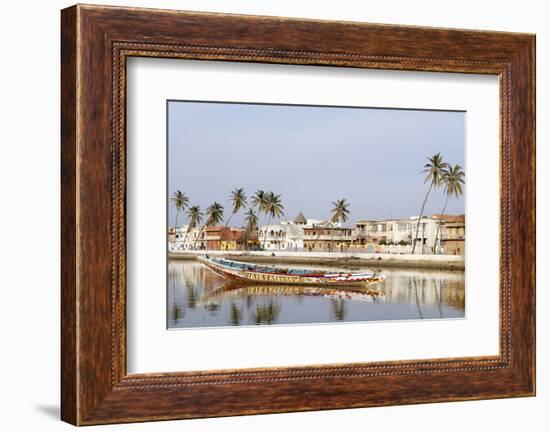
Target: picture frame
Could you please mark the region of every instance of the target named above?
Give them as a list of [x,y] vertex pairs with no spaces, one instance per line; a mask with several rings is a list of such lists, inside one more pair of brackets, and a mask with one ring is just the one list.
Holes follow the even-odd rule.
[[[61,418],[74,425],[84,425],[392,405],[529,396],[535,396],[535,35],[526,34],[400,26],[86,5],[75,5],[61,12],[61,259]],[[126,60],[131,57],[142,57],[378,69],[498,75],[500,90],[500,311],[500,355],[487,357],[468,357],[284,367],[134,374],[126,372],[126,104]]]

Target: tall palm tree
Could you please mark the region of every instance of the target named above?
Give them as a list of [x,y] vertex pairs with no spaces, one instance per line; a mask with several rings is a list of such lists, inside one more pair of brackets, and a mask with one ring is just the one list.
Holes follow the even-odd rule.
[[170,199],[177,211],[176,213],[175,228],[177,228],[178,223],[178,219],[180,211],[182,211],[186,209],[189,203],[189,199],[184,193],[179,190],[176,190],[178,191],[174,192],[172,198]]
[[245,207],[247,202],[247,198],[243,188],[239,188],[232,191],[230,200],[233,206],[232,211],[225,225],[227,227],[233,215],[237,213],[240,209]]
[[188,228],[183,242],[185,244],[187,237],[191,230],[195,228],[201,223],[203,214],[199,206],[191,206],[188,210],[187,214],[188,216],[189,223],[188,224]]
[[461,166],[457,164],[446,168],[443,175],[442,182],[444,186],[444,192],[446,196],[445,203],[443,207],[434,242],[434,255],[436,252],[436,246],[441,229],[442,219],[445,213],[449,198],[452,197],[459,197],[463,195],[463,186],[465,183],[465,174],[462,170]]
[[251,207],[246,214],[245,219],[247,228],[251,230],[254,230],[258,225],[258,217],[254,210]]
[[252,203],[252,208],[253,208],[257,209],[258,217],[263,213],[265,212],[266,199],[267,193],[262,190],[257,190],[254,195],[251,199]]
[[217,202],[215,202],[207,208],[206,212],[207,218],[206,223],[202,227],[197,238],[196,237],[195,243],[201,236],[207,226],[213,226],[219,224],[223,221],[223,215],[224,209],[222,205]]
[[429,183],[430,184],[422,204],[420,214],[417,221],[415,236],[412,239],[413,246],[412,249],[412,255],[415,251],[420,223],[422,218],[427,200],[432,189],[437,188],[441,185],[443,174],[448,165],[447,163],[443,161],[440,153],[437,153],[428,159],[428,163],[425,164],[422,173],[426,174],[424,183]]
[[267,193],[262,190],[258,190],[251,199],[253,208],[257,208],[260,213],[264,210],[265,206]]
[[[331,230],[334,226],[336,222],[337,224],[339,221],[344,222],[348,220],[349,210],[349,203],[344,199],[340,199],[331,203],[333,204],[332,215],[330,221],[321,222],[316,227],[323,228],[327,227]],[[314,249],[320,236],[323,231],[320,229],[317,234],[311,246]]]
[[214,202],[212,205],[207,208],[206,212],[208,216],[207,223],[205,223],[209,226],[214,226],[220,224],[223,220],[224,207],[220,204],[218,202]]
[[[332,203],[333,207],[331,211],[333,215],[332,214],[331,221],[332,223],[345,222],[348,220],[350,211],[349,210],[349,204],[344,197],[344,199],[339,199]],[[335,241],[330,241],[333,243]]]
[[347,222],[350,211],[349,210],[349,204],[345,198],[341,199],[332,202],[333,208],[331,211],[333,215],[332,216],[331,221],[335,223],[342,222]]
[[245,250],[248,240],[248,238],[251,232],[252,232],[258,228],[258,217],[254,210],[250,207],[245,217],[246,225],[244,236]]
[[[267,192],[264,210],[269,216],[267,226],[268,229],[272,219],[275,218],[279,218],[284,215],[284,207],[281,201],[281,194],[275,194],[272,192]],[[265,249],[265,244],[267,237],[267,229],[264,236],[264,240],[262,246]]]

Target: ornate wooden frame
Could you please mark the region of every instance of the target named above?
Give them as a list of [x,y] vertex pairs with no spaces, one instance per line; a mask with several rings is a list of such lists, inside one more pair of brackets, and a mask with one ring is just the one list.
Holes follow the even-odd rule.
[[[375,406],[535,395],[535,35],[276,18],[158,10],[76,5],[62,11],[61,43],[62,47],[62,184],[62,374],[61,419],[76,425]],[[500,76],[501,134],[501,246],[500,355],[493,357],[448,358],[433,360],[343,364],[323,366],[127,375],[125,361],[125,66],[127,57],[136,56],[351,67],[492,74]]]

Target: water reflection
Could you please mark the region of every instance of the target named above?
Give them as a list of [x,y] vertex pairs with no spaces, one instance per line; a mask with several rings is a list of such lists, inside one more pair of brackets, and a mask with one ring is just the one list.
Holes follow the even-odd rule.
[[339,288],[322,288],[310,286],[245,285],[234,282],[229,282],[195,261],[176,260],[169,262],[168,281],[168,327],[173,328],[286,324],[414,319],[464,318],[465,302],[464,273],[460,272],[383,269],[387,280],[369,287]]

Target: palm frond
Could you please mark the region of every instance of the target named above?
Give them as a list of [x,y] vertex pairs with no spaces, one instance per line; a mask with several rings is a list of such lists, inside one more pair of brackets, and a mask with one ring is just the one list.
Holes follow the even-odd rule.
[[233,213],[237,213],[240,209],[245,207],[247,202],[247,198],[245,192],[243,188],[239,188],[232,191],[230,201],[232,202],[233,206]]
[[189,199],[185,194],[179,190],[175,191],[177,192],[174,192],[172,197],[170,200],[175,207],[179,210],[185,209],[188,205],[189,203]]
[[217,202],[215,202],[207,208],[206,213],[208,217],[207,220],[206,224],[210,226],[214,226],[215,225],[220,224],[223,219],[224,207],[220,204]]
[[424,182],[426,183],[431,182],[435,188],[440,186],[442,182],[444,172],[449,167],[448,163],[444,162],[440,153],[436,153],[436,154],[429,158],[428,159],[428,163],[425,164],[422,173],[426,174]]

